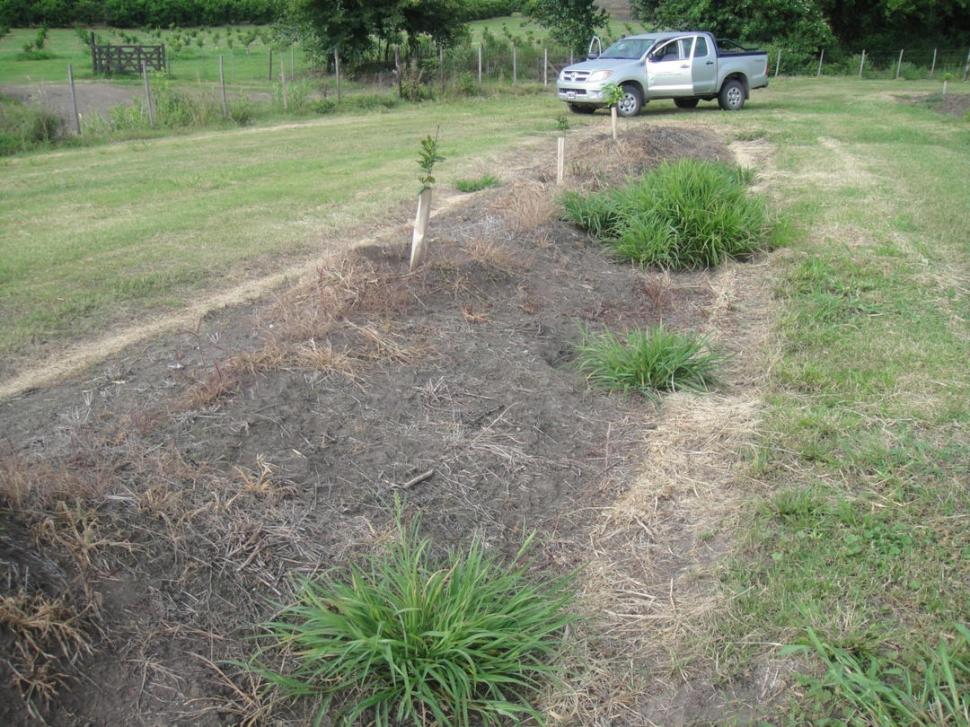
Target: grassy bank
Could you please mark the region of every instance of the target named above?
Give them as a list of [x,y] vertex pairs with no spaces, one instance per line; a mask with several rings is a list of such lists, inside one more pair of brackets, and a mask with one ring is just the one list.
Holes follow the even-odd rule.
[[[772,379],[765,437],[753,467],[772,494],[754,506],[742,554],[726,578],[735,595],[733,613],[720,624],[724,662],[747,670],[768,643],[806,645],[802,663],[819,678],[808,678],[803,694],[786,705],[791,721],[815,724],[827,717],[863,724],[966,724],[961,708],[932,707],[938,688],[920,698],[925,673],[946,693],[946,678],[928,668],[943,649],[964,700],[970,683],[970,657],[957,625],[970,622],[970,489],[970,327],[970,200],[961,181],[970,173],[970,125],[893,99],[890,85],[781,83],[785,107],[743,131],[743,138],[766,137],[777,149],[770,187],[804,234],[784,266],[780,287],[779,356]],[[923,705],[925,713],[906,711],[894,703]],[[851,679],[871,669],[872,681]],[[908,678],[916,697],[906,697]]]

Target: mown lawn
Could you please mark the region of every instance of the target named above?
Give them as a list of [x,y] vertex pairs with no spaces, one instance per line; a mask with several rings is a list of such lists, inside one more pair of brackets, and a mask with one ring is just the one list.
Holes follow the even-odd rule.
[[191,298],[226,285],[231,277],[266,274],[282,267],[285,258],[319,251],[322,236],[371,220],[380,226],[387,210],[416,195],[418,140],[439,128],[445,161],[438,179],[444,186],[461,177],[473,157],[500,150],[530,134],[552,134],[560,104],[546,95],[413,106],[388,112],[331,117],[288,127],[268,127],[206,133],[28,155],[0,161],[0,320],[0,356],[22,351],[37,342],[80,337],[102,331],[110,322],[131,321],[134,315],[180,308]]

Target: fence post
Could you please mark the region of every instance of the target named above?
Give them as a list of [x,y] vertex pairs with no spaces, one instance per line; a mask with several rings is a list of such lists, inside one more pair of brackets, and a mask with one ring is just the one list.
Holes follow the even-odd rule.
[[931,78],[934,75],[937,58],[937,53],[938,49],[934,47],[932,60],[930,73],[929,74]]
[[341,99],[341,87],[340,64],[339,47],[335,47],[334,51],[336,84],[337,98],[337,102],[340,103]]
[[483,48],[481,43],[479,43],[478,48],[478,82],[480,86],[482,83],[483,56]]
[[294,45],[291,44],[290,47],[291,73],[290,75],[291,79],[295,77],[295,56]]
[[547,48],[544,48],[543,65],[543,81],[544,87],[548,87],[548,52]]
[[863,76],[863,71],[865,63],[866,57],[866,51],[864,48],[861,55],[861,59],[859,71],[859,78],[861,79]]
[[282,100],[284,111],[288,111],[288,100],[286,80],[285,69],[285,57],[281,56],[280,63],[280,76]]
[[512,83],[515,84],[517,83],[517,56],[516,47],[513,41],[511,48],[512,48]]
[[443,97],[445,93],[445,86],[446,84],[445,79],[444,56],[445,58],[443,42],[439,46],[439,65],[440,87],[441,96]]
[[817,77],[821,77],[824,58],[824,47],[821,51],[820,56],[817,73]]
[[967,59],[965,64],[963,76],[963,81],[966,82],[969,74],[970,74],[970,51],[968,51]]
[[901,49],[900,52],[897,65],[897,69],[895,77],[896,80],[899,80],[901,72],[901,65],[903,58],[904,50]]
[[75,84],[72,65],[68,63],[68,75],[73,113],[77,134],[81,136],[81,123],[78,109]]
[[779,74],[781,59],[782,55],[782,51],[783,50],[779,49],[777,58],[776,62],[776,66],[774,76],[777,78]]
[[574,62],[574,55],[572,50],[570,52],[569,59],[569,63],[571,66]]
[[268,79],[271,83],[273,80],[273,50],[274,49],[270,48],[268,58],[269,58],[268,67]]
[[151,93],[150,84],[147,73],[147,64],[142,60],[142,69],[143,81],[150,126],[154,129],[156,120],[155,117],[155,111]]
[[227,119],[229,115],[225,81],[224,62],[224,56],[220,55],[219,60],[220,88],[221,86],[221,99],[223,115]]
[[397,78],[398,92],[399,98],[403,96],[402,85],[403,81],[402,76],[402,70],[400,60],[400,47],[395,44],[395,71]]

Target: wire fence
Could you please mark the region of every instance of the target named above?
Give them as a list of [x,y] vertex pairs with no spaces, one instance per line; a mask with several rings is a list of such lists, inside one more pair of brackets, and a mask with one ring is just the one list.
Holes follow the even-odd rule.
[[970,48],[927,48],[869,49],[849,50],[841,48],[822,49],[816,55],[775,46],[769,48],[769,72],[774,75],[851,76],[867,79],[894,79],[917,80],[942,79],[947,76],[953,80],[967,81],[970,70]]

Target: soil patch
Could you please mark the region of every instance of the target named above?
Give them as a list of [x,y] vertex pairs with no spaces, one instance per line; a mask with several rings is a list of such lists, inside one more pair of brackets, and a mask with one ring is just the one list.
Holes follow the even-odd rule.
[[[0,94],[13,98],[27,104],[40,106],[54,113],[63,120],[64,128],[74,133],[74,121],[69,84],[44,83],[38,84],[0,86]],[[78,82],[76,84],[78,110],[83,118],[91,118],[96,115],[106,120],[112,108],[129,104],[142,93],[137,86],[118,85],[104,82]]]
[[[194,331],[167,334],[111,357],[91,376],[0,402],[0,595],[7,604],[71,627],[39,629],[9,615],[2,622],[0,722],[27,724],[33,711],[52,724],[217,724],[275,719],[306,723],[306,705],[279,705],[227,660],[247,658],[254,627],[292,595],[293,577],[341,567],[390,538],[393,503],[399,497],[440,549],[464,542],[479,532],[496,551],[512,553],[530,530],[540,531],[536,568],[568,570],[590,561],[589,544],[602,525],[601,510],[628,489],[648,434],[661,423],[653,403],[589,391],[571,362],[580,327],[624,329],[662,321],[677,329],[721,330],[739,310],[720,273],[669,275],[615,264],[595,242],[557,219],[551,160],[543,157],[502,188],[476,194],[473,204],[449,210],[433,222],[429,265],[410,275],[402,235],[322,260],[315,278],[266,300],[209,314]],[[569,168],[570,185],[594,188],[678,156],[729,159],[727,149],[709,132],[632,124],[619,146],[600,133],[588,138]],[[720,426],[750,406],[730,400]],[[643,724],[639,708],[609,723]],[[618,525],[629,538],[638,527],[634,519]]]
[[961,118],[965,117],[970,111],[970,94],[955,93],[949,93],[945,96],[937,93],[929,95],[917,97],[907,97],[907,100],[918,105],[925,105],[940,113]]

